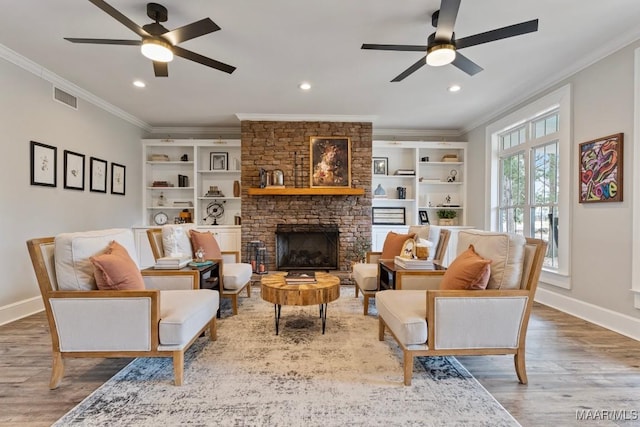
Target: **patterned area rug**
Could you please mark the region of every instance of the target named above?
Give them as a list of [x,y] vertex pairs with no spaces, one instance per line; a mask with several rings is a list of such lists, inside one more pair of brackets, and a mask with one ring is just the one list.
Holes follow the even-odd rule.
[[185,357],[185,381],[182,387],[172,385],[172,364],[170,359],[139,358],[135,360],[57,422],[57,426],[76,425],[161,426],[195,425],[200,426],[287,426],[519,426],[511,416],[454,357],[418,358],[415,363],[412,386],[403,386],[401,351],[390,337],[381,343],[377,338],[377,317],[362,315],[362,300],[354,298],[354,288],[343,286],[339,300],[329,304],[325,335],[321,334],[318,306],[282,308],[279,337],[275,335],[273,305],[262,301],[257,287],[250,299],[241,298],[238,315],[219,319],[218,340],[212,343],[201,336]]

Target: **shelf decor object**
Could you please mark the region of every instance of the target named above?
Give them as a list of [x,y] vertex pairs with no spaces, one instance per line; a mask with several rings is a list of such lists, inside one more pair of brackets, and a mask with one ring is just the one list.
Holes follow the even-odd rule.
[[351,187],[351,166],[350,162],[351,156],[351,150],[350,138],[344,137],[310,137],[310,176],[311,178],[310,187]]
[[57,167],[57,148],[53,146],[48,145],[33,141],[30,142],[31,165],[31,185],[56,187]]
[[388,158],[386,157],[373,157],[372,160],[372,171],[373,175],[388,175]]
[[228,170],[228,152],[210,152],[210,170]]
[[579,203],[623,202],[623,132],[579,144]]
[[372,224],[377,225],[406,225],[406,213],[404,207],[372,207]]

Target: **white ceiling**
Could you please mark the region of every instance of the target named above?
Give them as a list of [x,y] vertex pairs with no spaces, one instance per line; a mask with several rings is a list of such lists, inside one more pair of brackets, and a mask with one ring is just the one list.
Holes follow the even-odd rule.
[[[425,66],[400,83],[389,81],[417,60],[421,53],[360,50],[361,43],[398,44],[426,44],[426,38],[432,31],[431,14],[439,8],[440,0],[216,0],[158,0],[169,10],[169,19],[164,25],[171,30],[208,16],[223,30],[181,43],[182,47],[238,67],[231,75],[177,57],[169,66],[169,78],[154,78],[151,62],[141,55],[137,46],[71,44],[62,37],[138,39],[138,36],[87,0],[16,0],[5,3],[0,18],[0,43],[41,66],[154,127],[220,127],[239,126],[237,113],[260,114],[339,115],[372,116],[376,128],[407,130],[457,130],[469,128],[546,86],[640,37],[640,0],[463,0],[455,27],[457,39],[539,17],[539,32],[463,49],[462,53],[485,69],[472,78],[451,65],[436,68]],[[139,25],[149,23],[144,0],[107,0],[110,4]],[[462,91],[453,95],[445,90],[453,82],[462,85]],[[314,86],[310,92],[301,92],[297,85],[306,80]],[[132,87],[134,78],[147,82],[145,90]]]

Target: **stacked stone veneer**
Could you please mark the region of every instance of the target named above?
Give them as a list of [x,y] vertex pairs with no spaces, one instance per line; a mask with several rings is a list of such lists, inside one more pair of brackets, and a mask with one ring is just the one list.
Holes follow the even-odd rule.
[[[247,259],[246,248],[248,241],[259,240],[265,242],[269,256],[269,270],[275,270],[275,233],[277,224],[336,224],[340,233],[339,264],[341,271],[348,268],[345,256],[356,236],[363,235],[371,240],[371,188],[372,124],[367,122],[285,122],[243,121],[241,125],[242,169],[241,179],[242,185],[242,259]],[[248,196],[249,187],[259,187],[259,168],[271,171],[278,168],[284,172],[284,183],[287,188],[294,188],[294,163],[297,155],[298,187],[310,188],[310,138],[315,136],[322,137],[349,137],[351,144],[351,187],[365,189],[365,196]]]

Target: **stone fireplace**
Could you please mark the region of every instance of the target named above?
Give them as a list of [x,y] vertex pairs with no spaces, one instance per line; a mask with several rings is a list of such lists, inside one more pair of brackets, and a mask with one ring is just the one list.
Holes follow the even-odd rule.
[[281,271],[294,270],[338,270],[339,240],[339,228],[335,225],[308,225],[278,224],[276,228],[275,261],[276,269]]
[[[276,234],[279,227],[310,226],[322,227],[332,224],[337,230],[337,259],[335,263],[338,270],[347,270],[346,254],[358,235],[371,239],[371,180],[372,124],[368,122],[280,122],[243,120],[241,124],[242,153],[241,157],[242,239],[242,258],[246,260],[246,246],[249,241],[260,240],[265,243],[269,255],[268,269],[272,271],[285,267],[277,264]],[[283,170],[285,188],[301,187],[309,188],[310,160],[310,138],[314,136],[336,136],[349,138],[351,147],[351,187],[365,189],[364,195],[248,195],[248,188],[260,187],[259,173],[261,168],[270,171],[277,169]],[[297,243],[289,241],[290,246]],[[307,248],[299,250],[311,251]],[[277,246],[280,250],[282,243]]]

